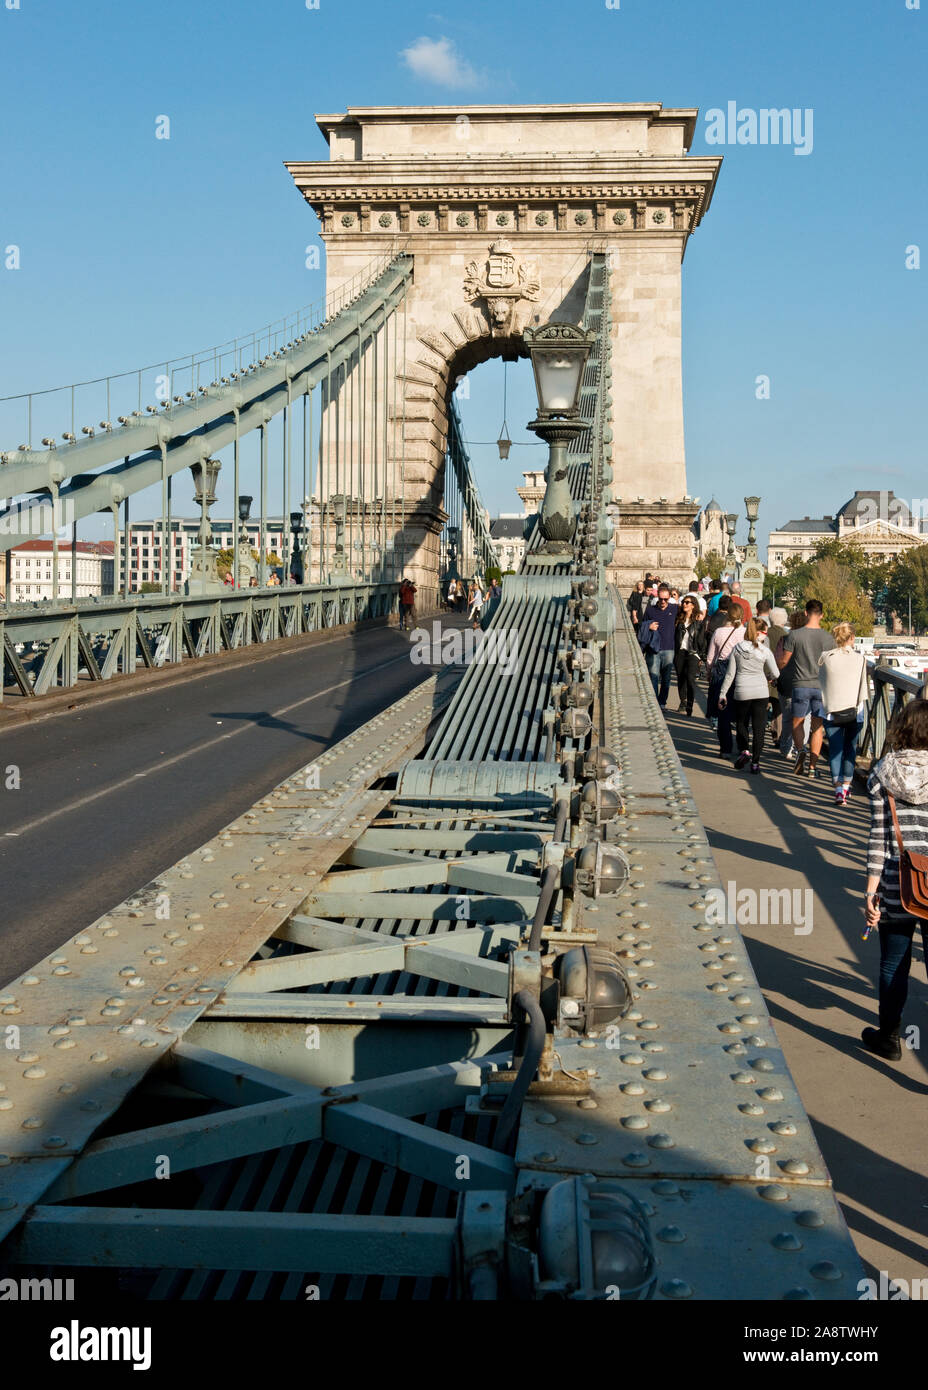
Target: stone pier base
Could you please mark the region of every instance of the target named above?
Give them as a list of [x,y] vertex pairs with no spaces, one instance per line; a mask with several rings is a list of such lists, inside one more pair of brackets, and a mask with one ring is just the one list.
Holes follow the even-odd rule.
[[699,506],[691,501],[662,502],[658,501],[633,503],[622,500],[618,505],[618,520],[613,557],[608,569],[608,579],[619,588],[620,593],[628,594],[648,570],[678,588],[684,589],[694,577],[695,543],[692,527]]

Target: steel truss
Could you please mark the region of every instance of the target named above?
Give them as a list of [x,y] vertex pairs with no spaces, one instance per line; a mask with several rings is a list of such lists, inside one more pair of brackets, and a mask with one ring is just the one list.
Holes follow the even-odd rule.
[[0,1228],[11,1265],[114,1269],[138,1295],[159,1298],[855,1298],[860,1268],[737,929],[712,925],[706,896],[719,882],[699,819],[619,598],[604,585],[608,406],[608,279],[604,256],[592,258],[586,320],[600,330],[583,402],[591,438],[569,472],[580,515],[575,553],[551,565],[536,536],[490,627],[515,627],[519,656],[507,674],[476,662],[461,679],[446,669],[286,781],[212,840],[75,938],[0,996],[3,1023],[18,1027],[21,1052],[7,1054],[0,1138],[10,1160],[0,1170]]

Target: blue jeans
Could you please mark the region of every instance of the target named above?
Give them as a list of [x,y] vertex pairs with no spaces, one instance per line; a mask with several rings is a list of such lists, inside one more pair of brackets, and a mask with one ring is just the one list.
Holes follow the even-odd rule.
[[850,784],[854,773],[856,758],[856,746],[859,733],[862,727],[862,719],[854,723],[842,725],[825,722],[825,731],[828,741],[829,759],[832,777],[835,784]]
[[901,1025],[902,1014],[907,998],[913,939],[916,925],[921,929],[923,949],[925,945],[925,926],[923,921],[907,917],[891,921],[882,920],[879,928],[881,956],[879,983],[879,1024],[881,1032],[888,1034],[896,1033]]
[[648,650],[646,657],[647,664],[655,694],[661,707],[665,706],[668,698],[671,680],[674,669],[674,652],[670,650],[656,652]]

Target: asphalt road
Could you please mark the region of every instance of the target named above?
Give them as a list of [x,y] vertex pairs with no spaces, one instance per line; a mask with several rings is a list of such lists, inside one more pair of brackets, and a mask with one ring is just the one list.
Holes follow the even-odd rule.
[[[409,639],[395,629],[371,629],[271,656],[261,648],[253,662],[197,674],[145,692],[130,693],[24,725],[3,733],[0,761],[0,977],[6,985],[90,922],[201,844],[291,773],[409,691],[431,671],[410,661]],[[20,789],[7,789],[9,767],[19,768]]]

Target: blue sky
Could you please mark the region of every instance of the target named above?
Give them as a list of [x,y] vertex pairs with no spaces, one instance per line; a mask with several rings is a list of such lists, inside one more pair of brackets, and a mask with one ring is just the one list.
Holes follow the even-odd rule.
[[[925,494],[925,270],[906,270],[906,248],[927,243],[925,181],[926,4],[913,10],[902,0],[781,0],[776,5],[668,0],[476,3],[438,9],[412,0],[399,6],[347,0],[228,0],[224,3],[105,0],[0,0],[0,395],[63,384],[182,354],[242,334],[323,295],[323,271],[306,271],[305,247],[316,240],[317,223],[283,167],[284,159],[325,159],[327,150],[312,117],[350,105],[642,101],[701,108],[693,152],[725,155],[712,207],[689,244],[683,273],[685,409],[689,492],[741,512],[746,491],[762,495],[761,531],[795,516],[832,514],[856,487],[886,487],[909,499]],[[742,107],[812,108],[814,141],[806,157],[784,146],[706,145],[704,113],[731,101]],[[542,456],[541,449],[514,449],[509,474],[495,462],[496,448],[474,445],[478,477],[491,510],[517,511],[519,470]],[[462,412],[472,440],[494,440],[502,417],[501,363],[475,372]],[[519,426],[534,412],[528,365],[510,369],[509,426],[515,440],[532,440]],[[21,268],[5,270],[1,254],[10,243],[20,247]],[[156,116],[171,116],[171,140],[155,140]],[[755,378],[770,377],[770,400],[755,399]]]

